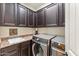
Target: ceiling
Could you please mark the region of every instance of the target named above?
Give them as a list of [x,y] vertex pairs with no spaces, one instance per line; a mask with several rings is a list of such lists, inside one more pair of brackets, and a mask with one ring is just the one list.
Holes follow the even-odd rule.
[[36,11],[52,3],[20,3],[23,5],[28,8],[29,8],[34,11]]

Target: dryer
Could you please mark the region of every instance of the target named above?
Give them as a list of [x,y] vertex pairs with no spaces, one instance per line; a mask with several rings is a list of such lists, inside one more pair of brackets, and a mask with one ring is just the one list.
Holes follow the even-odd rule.
[[56,36],[55,38],[51,40],[51,56],[65,56],[66,55],[65,50],[65,37],[63,36]]

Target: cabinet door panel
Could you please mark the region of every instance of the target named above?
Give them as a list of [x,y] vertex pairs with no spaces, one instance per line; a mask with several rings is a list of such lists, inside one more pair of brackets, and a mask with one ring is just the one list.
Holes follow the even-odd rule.
[[30,41],[25,42],[21,43],[21,56],[29,56],[30,54]]
[[1,49],[1,55],[4,56],[18,56],[19,54],[19,45],[17,44],[18,45],[14,45],[7,47]]
[[34,12],[30,10],[28,12],[28,26],[33,27],[34,25]]
[[34,12],[34,27],[38,27],[37,22],[37,12]]
[[45,26],[45,13],[44,8],[43,10],[39,10],[37,13],[37,24],[38,28],[40,26]]
[[6,52],[2,52],[1,56],[18,56],[18,50],[13,50],[15,51]]
[[2,23],[2,3],[0,3],[0,26]]
[[0,50],[0,57],[1,55],[1,48]]
[[18,56],[18,51],[16,51],[18,50],[14,51],[8,54],[10,55],[7,56]]
[[21,56],[28,56],[28,48],[23,48],[21,51]]
[[59,8],[59,26],[64,26],[65,24],[65,4],[60,3],[58,4]]
[[15,4],[13,3],[7,3],[3,4],[3,25],[15,25]]
[[13,45],[2,49],[2,52],[7,52],[15,50],[18,48],[18,45]]
[[58,4],[55,4],[51,5],[47,8],[46,9],[46,26],[57,26],[58,24]]
[[23,6],[18,4],[18,25],[21,26],[27,26],[27,12],[28,10]]

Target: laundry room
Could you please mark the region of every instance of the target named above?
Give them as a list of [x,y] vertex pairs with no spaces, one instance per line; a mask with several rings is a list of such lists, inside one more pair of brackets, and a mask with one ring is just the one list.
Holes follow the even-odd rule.
[[[64,56],[66,55],[65,50],[65,4],[63,3],[3,3],[5,4],[1,3],[0,4],[0,19],[1,17],[0,22],[0,52],[1,50],[0,55],[3,56],[60,56],[58,55]],[[46,44],[43,49],[43,44],[42,46],[40,45],[45,43]],[[55,38],[56,41],[52,42]],[[6,50],[3,52],[1,51]],[[54,46],[52,45],[53,43],[54,45]],[[53,49],[51,48],[54,47]],[[19,47],[20,45],[20,49]],[[13,49],[14,48],[16,49]],[[53,53],[50,53],[51,52]]]
[[66,51],[65,50],[65,3],[0,3],[0,56],[66,56],[68,55]]

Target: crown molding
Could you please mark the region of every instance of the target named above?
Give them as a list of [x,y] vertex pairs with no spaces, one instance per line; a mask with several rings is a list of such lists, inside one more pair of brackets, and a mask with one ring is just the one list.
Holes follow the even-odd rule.
[[37,9],[35,10],[37,11],[51,4],[52,3],[49,3],[45,4],[41,6]]

